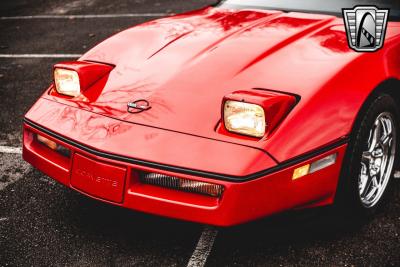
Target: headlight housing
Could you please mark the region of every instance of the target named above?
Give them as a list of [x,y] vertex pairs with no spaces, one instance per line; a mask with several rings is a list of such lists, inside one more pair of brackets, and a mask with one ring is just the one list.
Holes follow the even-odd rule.
[[76,97],[81,94],[79,76],[77,72],[73,70],[63,69],[59,68],[55,68],[54,71],[54,80],[56,89],[59,94],[75,97]]
[[263,108],[259,105],[236,101],[229,100],[225,102],[224,109],[224,120],[225,126],[228,131],[256,137],[263,137],[265,134],[266,126],[265,113]]
[[54,65],[54,80],[55,88],[58,94],[74,97],[80,96],[82,94],[91,87],[97,82],[108,75],[114,67],[113,65],[106,64],[94,62],[80,61],[72,61],[68,62],[64,62]]
[[259,89],[256,89],[248,91],[236,91],[224,97],[222,108],[222,126],[217,128],[218,133],[231,135],[231,133],[243,135],[255,138],[261,138],[268,137],[295,105],[299,97],[283,93]]

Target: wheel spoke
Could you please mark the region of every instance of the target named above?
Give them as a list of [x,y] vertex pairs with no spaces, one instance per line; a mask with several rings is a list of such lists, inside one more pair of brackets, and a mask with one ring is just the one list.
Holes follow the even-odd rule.
[[382,136],[385,136],[389,134],[390,132],[390,126],[387,124],[389,124],[387,119],[383,117],[379,120],[379,121],[382,127],[383,132]]
[[378,143],[380,139],[381,134],[381,130],[379,124],[380,123],[375,123],[372,132],[372,140],[370,145],[368,149],[368,152],[372,153],[378,144]]
[[389,120],[386,118],[384,118],[380,119],[383,131],[382,137],[381,135],[379,144],[383,147],[381,148],[386,148],[390,145],[393,138],[392,133],[392,128],[390,120]]
[[[380,174],[381,180],[385,174],[386,175],[387,172],[389,168],[391,168],[388,163],[389,156],[388,156],[390,152],[389,149],[385,149],[384,151],[384,155],[381,159],[381,163],[379,167],[380,171]],[[389,171],[391,171],[390,169]]]
[[381,145],[384,146],[389,146],[391,143],[393,138],[391,133],[390,133],[385,136],[383,136],[380,142]]
[[373,181],[374,179],[372,178],[375,178],[368,175],[367,177],[367,181],[366,181],[362,191],[360,191],[361,193],[361,197],[366,197],[366,196],[370,190],[372,185],[373,185]]
[[379,189],[379,187],[372,187],[368,194],[365,196],[365,199],[368,201],[370,201],[371,197],[372,199],[376,193]]

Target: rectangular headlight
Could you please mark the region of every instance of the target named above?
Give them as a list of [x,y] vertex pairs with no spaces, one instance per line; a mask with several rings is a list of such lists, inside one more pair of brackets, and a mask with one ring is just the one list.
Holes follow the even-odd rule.
[[259,105],[242,102],[237,101],[227,100],[224,105],[224,122],[225,126],[228,131],[251,136],[256,137],[262,137],[265,135],[266,127],[266,121],[264,109]]
[[79,96],[81,92],[80,87],[79,74],[75,71],[66,69],[56,68],[55,68],[54,72],[54,76],[55,86],[58,93],[61,94],[74,97]]

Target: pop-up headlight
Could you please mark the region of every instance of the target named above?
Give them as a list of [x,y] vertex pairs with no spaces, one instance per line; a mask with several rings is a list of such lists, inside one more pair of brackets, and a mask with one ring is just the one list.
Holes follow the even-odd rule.
[[223,101],[222,116],[224,128],[229,132],[254,137],[261,138],[272,132],[293,107],[296,102],[296,97],[291,95],[275,92],[263,90],[253,90],[249,91],[238,91],[226,96]]
[[54,67],[54,77],[55,89],[59,94],[74,97],[78,96],[93,85],[96,82],[109,73],[114,67],[109,65],[100,63],[81,61],[72,61],[56,64]]
[[264,110],[260,105],[252,104],[236,101],[229,100],[225,102],[224,109],[224,118],[225,126],[228,131],[256,137],[260,137],[264,136],[266,128],[266,123]]
[[55,86],[58,93],[69,96],[75,97],[79,95],[80,95],[80,86],[79,77],[77,72],[72,70],[58,68],[54,68],[54,76]]

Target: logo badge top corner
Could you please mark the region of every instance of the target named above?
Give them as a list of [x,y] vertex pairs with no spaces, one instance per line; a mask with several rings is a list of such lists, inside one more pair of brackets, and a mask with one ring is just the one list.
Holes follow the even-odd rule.
[[357,6],[352,9],[343,9],[343,14],[349,47],[358,52],[373,52],[378,50],[383,47],[387,26],[389,13],[389,9],[380,9],[374,6]]

